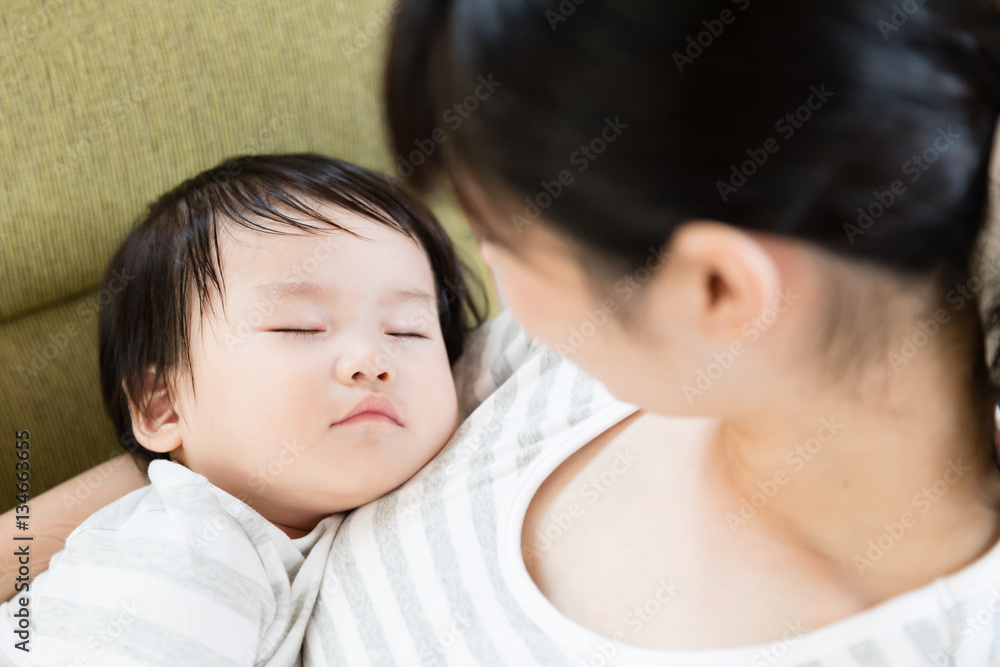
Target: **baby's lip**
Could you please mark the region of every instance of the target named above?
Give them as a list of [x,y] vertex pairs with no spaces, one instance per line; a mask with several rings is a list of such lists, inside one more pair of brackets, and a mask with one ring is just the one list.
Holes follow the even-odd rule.
[[333,423],[334,426],[361,414],[368,413],[382,414],[392,420],[398,425],[402,426],[399,420],[398,414],[393,404],[389,399],[382,395],[375,394],[371,394],[360,402],[348,413],[338,421]]

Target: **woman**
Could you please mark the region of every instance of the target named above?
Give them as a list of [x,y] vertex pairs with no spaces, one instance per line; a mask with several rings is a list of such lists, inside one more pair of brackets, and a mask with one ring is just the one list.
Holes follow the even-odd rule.
[[[524,511],[525,565],[541,596],[497,600],[508,621],[524,611],[561,651],[593,634],[611,638],[660,581],[675,581],[679,590],[622,643],[665,652],[626,654],[671,664],[772,664],[765,649],[713,654],[671,654],[782,641],[791,664],[987,664],[1000,664],[997,622],[1000,555],[1000,477],[994,445],[996,389],[984,359],[983,282],[972,272],[985,217],[989,159],[1000,102],[1000,17],[996,3],[772,2],[534,2],[412,1],[397,16],[388,66],[388,109],[393,140],[403,159],[487,75],[497,88],[409,179],[422,186],[443,172],[454,184],[513,315],[533,334],[603,382],[613,395],[643,408],[554,467]],[[587,505],[594,478],[628,448],[642,464]],[[997,273],[987,255],[983,275]],[[690,419],[648,418],[648,412]]]
[[[413,184],[426,187],[443,174],[454,184],[512,312],[530,334],[568,358],[560,361],[503,316],[483,330],[456,371],[471,400],[461,431],[437,459],[398,491],[354,512],[339,530],[305,648],[310,664],[1000,665],[1000,479],[994,445],[997,391],[985,360],[984,276],[996,272],[977,253],[985,222],[988,164],[1000,103],[1000,10],[977,0],[891,4],[874,0],[734,2],[409,0],[395,17],[388,68],[388,112],[393,140]],[[440,147],[429,159],[411,152],[430,136]],[[462,104],[478,87],[479,105]]]

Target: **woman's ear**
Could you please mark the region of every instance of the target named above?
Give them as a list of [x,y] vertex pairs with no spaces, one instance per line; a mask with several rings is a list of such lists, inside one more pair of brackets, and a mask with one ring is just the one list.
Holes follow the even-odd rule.
[[727,224],[708,221],[688,222],[676,229],[670,244],[671,262],[682,273],[674,276],[685,293],[684,303],[692,309],[689,314],[708,339],[727,341],[739,336],[745,325],[756,318],[780,295],[781,275],[775,258],[752,234]]
[[178,448],[182,443],[179,414],[171,403],[164,378],[160,377],[157,383],[155,376],[155,366],[151,365],[144,372],[141,395],[136,397],[130,396],[129,407],[133,430],[137,441],[146,449],[160,453],[170,452]]

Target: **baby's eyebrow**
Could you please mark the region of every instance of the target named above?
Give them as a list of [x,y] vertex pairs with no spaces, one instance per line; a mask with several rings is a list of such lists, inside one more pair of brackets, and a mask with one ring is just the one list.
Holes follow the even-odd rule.
[[280,280],[263,284],[253,288],[252,293],[260,301],[292,297],[307,297],[318,298],[325,293],[324,288],[315,282],[296,280]]
[[[251,293],[259,300],[277,299],[294,297],[319,299],[328,295],[332,292],[318,283],[310,281],[292,280],[279,280],[260,285],[252,289]],[[407,288],[400,288],[390,292],[379,301],[380,305],[392,305],[410,303],[425,304],[431,306],[436,306],[436,298],[429,293],[421,289]]]
[[423,290],[417,289],[398,289],[393,291],[382,300],[382,304],[413,303],[436,306],[436,300],[432,295]]

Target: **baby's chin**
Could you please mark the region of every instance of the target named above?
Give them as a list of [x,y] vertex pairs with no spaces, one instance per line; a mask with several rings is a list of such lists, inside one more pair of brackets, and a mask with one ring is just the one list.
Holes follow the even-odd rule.
[[307,533],[327,516],[352,510],[376,500],[403,485],[436,457],[449,439],[427,438],[427,429],[390,429],[381,424],[370,427],[355,428],[310,441],[292,440],[264,461],[245,462],[239,467],[231,465],[231,461],[215,457],[205,460],[188,460],[178,456],[175,461],[204,476],[212,483],[248,505],[270,522],[290,535],[296,532]]
[[256,499],[255,509],[272,523],[280,527],[289,526],[308,531],[315,527],[322,519],[330,515],[350,511],[370,503],[396,490],[413,477],[438,452],[439,448],[421,464],[392,470],[390,475],[372,475],[370,471],[356,471],[352,476],[349,472],[346,477],[352,480],[349,484],[338,485],[337,480],[345,480],[344,469],[339,470],[337,475],[330,475],[329,483],[320,488],[313,484],[291,482],[294,490],[287,488],[277,497],[267,494]]

